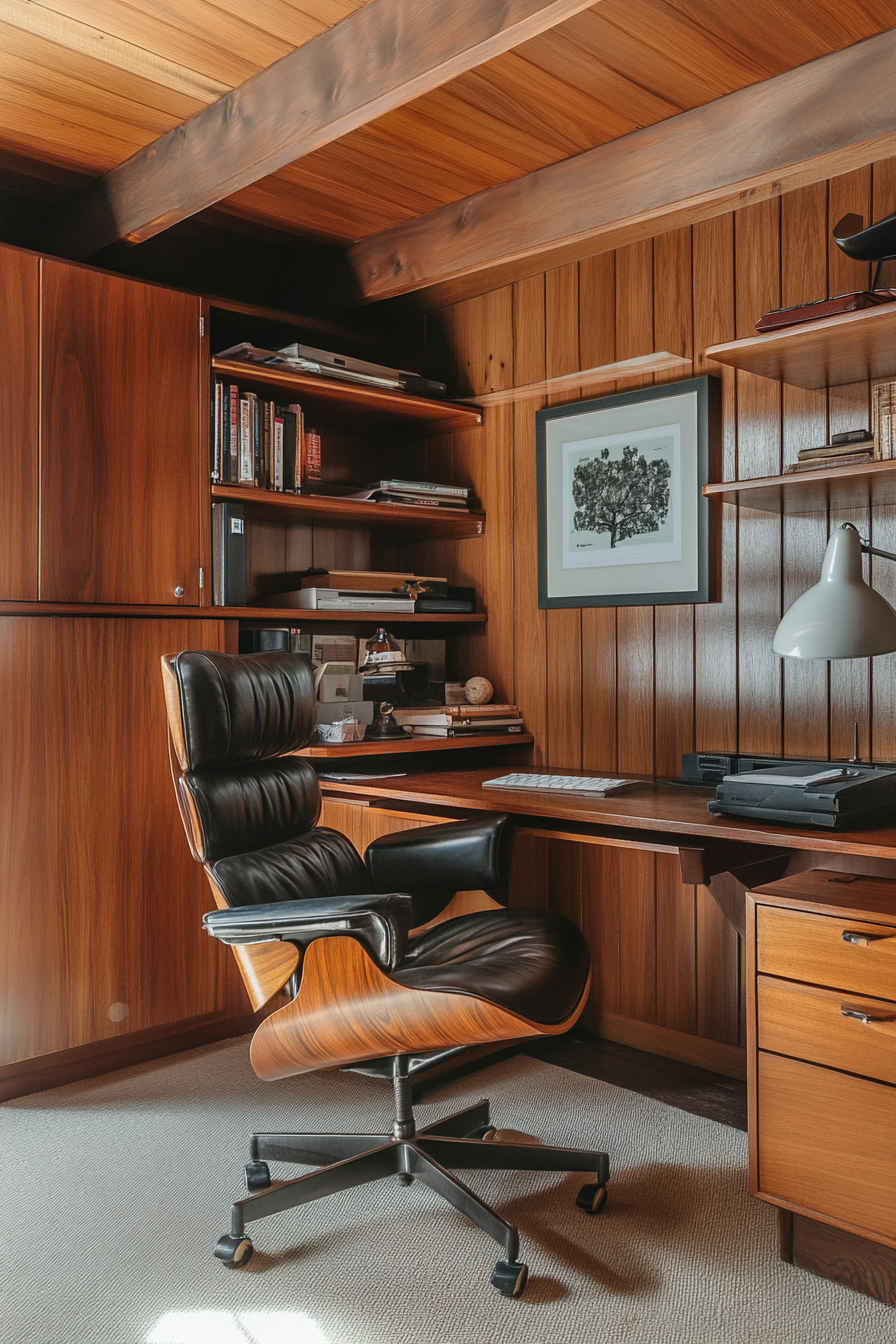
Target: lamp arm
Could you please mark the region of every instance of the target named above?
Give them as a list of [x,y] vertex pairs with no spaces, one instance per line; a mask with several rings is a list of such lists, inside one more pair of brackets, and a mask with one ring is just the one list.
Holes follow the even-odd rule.
[[863,553],[891,560],[896,561],[896,553],[889,552],[872,546],[862,541],[861,549]]

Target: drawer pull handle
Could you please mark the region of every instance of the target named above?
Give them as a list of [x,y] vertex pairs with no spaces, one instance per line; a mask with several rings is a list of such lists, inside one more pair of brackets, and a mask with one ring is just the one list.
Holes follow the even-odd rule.
[[870,1012],[843,1004],[840,1009],[840,1013],[841,1017],[856,1020],[868,1025],[878,1022],[886,1022],[892,1020],[891,1015],[875,1016]]
[[878,943],[892,941],[896,940],[896,935],[871,934],[852,930],[844,930],[842,933],[842,940],[847,943],[858,946],[866,947],[873,946]]

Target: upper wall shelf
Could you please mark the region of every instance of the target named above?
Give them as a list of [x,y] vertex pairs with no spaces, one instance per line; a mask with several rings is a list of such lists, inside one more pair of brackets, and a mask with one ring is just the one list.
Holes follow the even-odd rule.
[[399,530],[409,539],[457,539],[483,535],[486,516],[480,511],[385,503],[322,494],[294,495],[247,486],[214,484],[211,488],[212,498],[239,501],[245,505],[246,517],[286,523],[328,523],[338,526],[363,527],[390,531]]
[[705,353],[708,359],[768,378],[809,389],[815,389],[873,379],[896,378],[896,303],[874,308],[844,314],[725,344],[708,346]]
[[242,362],[215,358],[212,362],[213,372],[241,383],[280,389],[286,398],[317,407],[330,406],[338,409],[341,421],[348,426],[354,421],[363,428],[392,429],[423,438],[475,429],[482,425],[482,414],[478,407],[414,396],[402,393]]
[[832,467],[811,471],[725,483],[715,483],[704,486],[703,493],[708,498],[769,513],[805,514],[821,512],[827,509],[837,512],[876,505],[896,503],[896,459],[848,466]]

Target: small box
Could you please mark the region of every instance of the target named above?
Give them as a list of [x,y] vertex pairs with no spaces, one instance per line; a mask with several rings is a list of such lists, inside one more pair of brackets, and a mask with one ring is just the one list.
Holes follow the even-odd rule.
[[448,706],[467,705],[468,703],[465,692],[465,683],[461,682],[444,682],[444,704]]
[[373,723],[374,713],[374,702],[365,700],[349,701],[344,700],[334,703],[324,703],[318,702],[315,707],[316,723],[331,723],[350,715],[363,723],[368,724]]
[[318,700],[322,703],[344,703],[348,701],[363,701],[363,677],[356,673],[331,673],[327,672],[321,677],[318,683]]

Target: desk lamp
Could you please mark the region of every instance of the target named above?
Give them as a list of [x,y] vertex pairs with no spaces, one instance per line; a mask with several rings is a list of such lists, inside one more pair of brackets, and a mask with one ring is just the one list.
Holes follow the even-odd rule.
[[853,524],[843,522],[831,535],[823,561],[820,581],[796,600],[783,617],[774,636],[773,651],[783,657],[826,660],[875,656],[896,650],[896,610],[864,581],[862,570],[862,552],[896,561],[896,554],[875,548],[863,541]]

